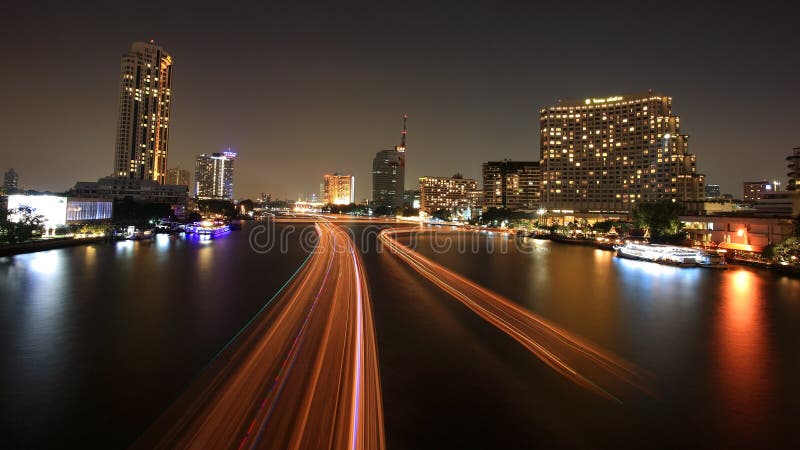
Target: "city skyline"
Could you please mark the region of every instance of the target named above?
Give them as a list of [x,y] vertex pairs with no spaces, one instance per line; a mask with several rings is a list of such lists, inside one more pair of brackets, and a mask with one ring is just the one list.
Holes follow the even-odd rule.
[[[448,6],[425,5],[407,9],[318,7],[280,10],[282,23],[273,23],[268,11],[249,9],[219,14],[201,9],[188,13],[173,5],[151,23],[116,24],[117,7],[94,7],[90,18],[83,7],[56,6],[61,18],[39,20],[25,6],[15,5],[4,26],[4,49],[22,68],[2,72],[5,103],[0,109],[11,132],[3,152],[3,170],[13,167],[24,175],[22,187],[62,192],[79,180],[109,176],[108,159],[114,145],[120,57],[133,42],[153,40],[175,56],[176,91],[167,167],[191,168],[194,155],[230,146],[239,152],[242,164],[237,176],[237,197],[253,197],[264,191],[286,199],[316,189],[319,174],[338,169],[368,181],[373,152],[395,144],[399,114],[407,111],[413,120],[406,183],[424,176],[445,176],[457,171],[479,179],[482,162],[507,158],[522,161],[539,159],[537,111],[561,99],[610,96],[653,89],[672,96],[692,138],[692,152],[698,156],[698,172],[706,174],[706,183],[721,184],[722,192],[736,195],[743,181],[762,178],[786,181],[785,158],[799,141],[793,130],[800,119],[793,106],[799,98],[791,77],[799,63],[788,51],[798,42],[781,10],[753,11],[731,7],[723,18],[714,10],[700,6],[659,12],[664,21],[678,22],[685,32],[636,43],[625,37],[647,29],[624,12],[615,17],[599,13],[598,6],[579,5],[563,12],[578,22],[568,26],[536,20],[551,11],[472,4],[461,7],[442,30],[441,22],[453,12]],[[619,52],[643,57],[608,61],[580,43],[598,33]],[[404,24],[404,31],[366,43],[360,39],[379,25]],[[332,16],[342,20],[344,32],[333,34],[316,29]],[[205,31],[227,21],[240,24],[233,33],[204,35]],[[359,183],[356,199],[369,197],[370,185]],[[602,23],[621,23],[625,33],[606,29]],[[730,35],[746,23],[748,38]],[[405,70],[393,70],[390,63],[400,56]],[[86,51],[75,53],[66,50],[79,41]],[[84,27],[65,27],[73,20],[81,20]],[[720,63],[707,67],[709,54]],[[169,17],[183,17],[171,28]],[[303,170],[300,176],[282,166]],[[269,58],[250,58],[254,51]],[[103,41],[88,38],[103,33]],[[602,74],[592,70],[604,63]],[[64,101],[47,104],[54,97]]]

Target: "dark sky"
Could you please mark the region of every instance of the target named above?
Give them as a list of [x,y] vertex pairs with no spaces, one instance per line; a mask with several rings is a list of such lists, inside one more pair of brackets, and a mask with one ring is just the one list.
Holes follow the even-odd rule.
[[501,159],[538,160],[538,110],[560,98],[600,97],[652,89],[669,94],[707,180],[740,197],[743,179],[785,179],[787,154],[800,142],[800,10],[785,3],[752,2],[752,6],[667,2],[549,2],[550,7],[534,2],[329,2],[319,5],[289,1],[238,7],[219,1],[216,8],[164,2],[97,6],[82,2],[50,4],[32,1],[3,6],[0,21],[0,45],[3,63],[0,72],[0,170],[15,167],[24,188],[64,190],[79,180],[94,180],[111,172],[117,116],[119,59],[133,41],[156,39],[175,59],[169,166],[192,168],[194,155],[230,146],[239,152],[235,177],[237,198],[268,191],[282,198],[317,191],[323,172],[343,171],[355,174],[358,200],[369,195],[371,160],[376,151],[398,144],[402,112],[409,113],[407,187],[424,175],[447,176],[457,172],[479,179],[481,161]]

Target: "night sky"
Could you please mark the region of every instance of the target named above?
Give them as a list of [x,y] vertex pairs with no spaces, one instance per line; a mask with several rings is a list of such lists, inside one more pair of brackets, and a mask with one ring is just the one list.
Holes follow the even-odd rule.
[[317,192],[323,173],[338,171],[355,174],[358,200],[370,196],[373,153],[399,144],[402,112],[409,113],[406,187],[416,186],[416,178],[423,175],[480,177],[480,163],[496,159],[538,160],[538,110],[562,98],[602,97],[651,89],[673,96],[673,105],[707,182],[721,184],[723,191],[739,196],[744,179],[786,179],[786,155],[800,143],[800,33],[797,8],[754,3],[757,8],[672,2],[616,4],[609,2],[550,2],[550,6],[493,2],[396,2],[327,2],[322,5],[283,2],[247,7],[217,1],[218,9],[162,2],[120,2],[125,6],[30,2],[3,6],[0,27],[3,64],[0,73],[0,170],[15,167],[23,188],[58,191],[111,173],[114,153],[120,56],[135,42],[153,39],[175,57],[169,165],[193,169],[194,156],[230,147],[239,152],[235,174],[235,194],[239,199],[267,192],[282,198]]

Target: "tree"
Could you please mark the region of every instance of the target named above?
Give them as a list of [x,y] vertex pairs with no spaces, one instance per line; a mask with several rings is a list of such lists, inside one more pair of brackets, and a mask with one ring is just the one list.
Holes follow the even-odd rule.
[[679,217],[683,210],[683,206],[668,200],[659,201],[659,202],[639,204],[630,212],[636,227],[649,229],[651,240],[655,242],[662,242],[674,240],[682,240],[685,236],[681,233],[682,227]]
[[373,215],[376,216],[393,216],[394,214],[394,208],[390,206],[379,206],[373,211]]
[[12,243],[24,242],[31,239],[36,232],[41,230],[44,222],[44,215],[35,214],[35,209],[25,205],[23,205],[15,209],[8,210],[6,214],[0,214],[0,239]]
[[800,259],[800,239],[795,237],[791,237],[779,244],[765,248],[765,256],[780,261],[784,262],[797,263]]
[[434,211],[431,215],[433,218],[438,219],[444,221],[449,221],[451,218],[451,213],[449,210],[445,209],[441,209]]

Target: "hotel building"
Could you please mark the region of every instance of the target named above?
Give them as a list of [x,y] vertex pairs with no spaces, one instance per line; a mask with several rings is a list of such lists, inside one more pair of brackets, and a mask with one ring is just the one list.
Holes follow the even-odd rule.
[[323,186],[322,190],[323,197],[322,201],[326,204],[343,205],[348,205],[355,202],[355,180],[353,175],[334,174],[325,174],[323,178]]
[[136,42],[132,46],[131,51],[123,55],[121,64],[119,109],[113,177],[120,178],[151,180],[164,185],[166,174],[171,103],[172,57],[159,46],[151,43]]
[[483,211],[492,208],[505,208],[511,210],[526,210],[531,211],[538,208],[541,200],[541,171],[539,162],[531,162],[503,160],[501,161],[490,161],[482,164],[483,191]]
[[664,200],[681,201],[695,201],[703,198],[703,175],[696,173],[696,157],[688,150],[688,136],[680,133],[680,117],[672,113],[672,99],[664,94],[648,93],[560,102],[540,111],[540,158],[542,174],[542,202],[544,207],[553,212],[627,212],[638,203]]
[[438,210],[445,210],[463,215],[475,214],[480,206],[480,193],[477,180],[463,178],[460,173],[450,177],[419,177],[420,211],[431,214]]
[[195,194],[197,199],[212,199],[233,200],[233,164],[237,154],[229,150],[220,153],[216,152],[209,155],[202,154],[196,157],[195,172]]

